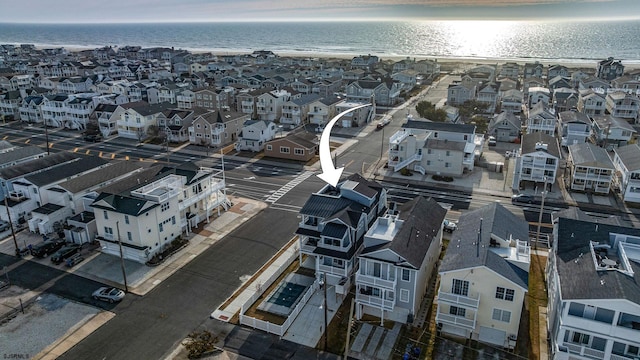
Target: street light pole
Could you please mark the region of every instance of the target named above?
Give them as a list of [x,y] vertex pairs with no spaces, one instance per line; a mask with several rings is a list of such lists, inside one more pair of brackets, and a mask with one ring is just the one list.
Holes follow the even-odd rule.
[[[49,141],[48,136],[48,128],[47,119],[44,119],[45,134],[46,144],[47,155],[50,155]],[[54,116],[55,118],[55,115]]]
[[121,268],[124,281],[125,292],[128,292],[128,288],[126,274],[124,261],[122,244],[119,229],[119,221],[116,221],[117,233],[120,254],[121,264]]

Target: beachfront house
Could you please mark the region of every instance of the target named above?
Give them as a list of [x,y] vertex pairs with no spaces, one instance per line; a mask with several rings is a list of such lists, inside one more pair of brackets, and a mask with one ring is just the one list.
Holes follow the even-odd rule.
[[614,185],[620,190],[624,202],[631,202],[640,203],[640,147],[636,144],[624,145],[626,146],[617,147],[613,149],[614,154],[613,163],[616,169],[616,173],[614,177]]
[[499,75],[501,77],[506,77],[512,79],[518,79],[520,72],[520,68],[521,68],[519,64],[515,62],[506,62],[500,66],[500,70]]
[[525,109],[526,111],[525,116],[527,117],[526,132],[528,134],[539,132],[552,136],[555,134],[557,124],[557,120],[554,110],[547,107],[549,106],[544,103],[540,102],[530,109]]
[[437,295],[437,307],[435,319],[438,331],[465,339],[471,339],[500,347],[514,349],[517,340],[520,322],[524,307],[524,302],[528,289],[528,276],[530,260],[530,248],[528,244],[528,223],[513,214],[499,203],[495,202],[461,214],[457,229],[453,233],[446,252],[439,269],[440,283]]
[[324,279],[330,290],[341,297],[340,303],[350,290],[353,283],[353,275],[357,267],[357,258],[363,248],[364,236],[379,216],[383,215],[387,208],[387,191],[377,182],[367,180],[356,173],[339,182],[336,188],[326,184],[320,191],[311,195],[300,211],[300,221],[296,233],[299,238],[299,261],[301,266],[314,269],[316,279]]
[[614,116],[628,121],[632,123],[638,123],[639,116],[640,102],[639,97],[625,92],[617,91],[608,93],[606,97],[606,102],[605,106],[608,113]]
[[277,128],[275,123],[262,120],[246,120],[242,127],[241,133],[236,144],[235,149],[238,151],[246,151],[259,152],[263,150],[267,142],[275,138]]
[[526,63],[524,66],[524,70],[523,77],[524,79],[533,78],[542,78],[544,73],[544,66],[540,63],[537,61],[534,63]]
[[550,65],[547,69],[547,79],[552,79],[556,77],[556,76],[560,76],[566,78],[570,77],[572,75],[571,74],[569,70],[566,66],[557,64],[553,64],[555,65]]
[[358,271],[355,277],[355,290],[356,318],[360,320],[365,313],[379,318],[382,325],[385,319],[403,323],[411,323],[419,310],[430,279],[434,275],[442,244],[442,225],[447,211],[434,200],[418,196],[399,207],[398,212],[378,217],[364,236],[363,250],[358,257]]
[[521,146],[517,154],[516,161],[516,165],[514,171],[513,188],[517,190],[526,188],[526,184],[531,184],[534,188],[541,183],[545,183],[547,189],[551,189],[557,176],[561,155],[560,148],[557,140],[554,136],[546,134],[542,132],[533,132],[522,136]]
[[627,145],[637,132],[627,121],[610,115],[592,116],[593,123],[592,130],[594,143],[608,150],[619,146],[623,146]]
[[570,180],[570,189],[575,191],[592,192],[598,195],[607,195],[610,190],[615,168],[606,150],[590,143],[577,143],[572,145],[568,146],[569,156],[567,166],[571,169]]
[[391,136],[389,144],[388,166],[396,173],[404,168],[424,174],[431,174],[453,176],[461,176],[463,173],[473,171],[475,158],[481,153],[483,140],[481,135],[475,136],[475,125],[442,123],[418,120],[410,120],[404,124],[402,129]]
[[617,62],[613,57],[609,57],[608,59],[598,62],[596,69],[596,77],[605,80],[610,81],[623,75],[624,73],[624,65],[618,60]]
[[573,144],[585,143],[591,136],[591,129],[592,123],[588,116],[582,113],[575,111],[565,111],[558,114],[558,135],[561,140],[561,146],[569,146]]
[[[169,246],[176,238],[188,233],[202,222],[211,220],[215,211],[228,208],[230,204],[226,196],[224,177],[221,171],[208,168],[197,167],[189,162],[174,168],[155,166],[139,177],[128,177],[101,192],[91,205],[95,212],[95,217],[98,233],[96,238],[99,242],[102,252],[138,262],[145,263]],[[122,247],[122,254],[120,250],[120,242]]]
[[490,122],[488,128],[487,133],[495,137],[498,142],[513,142],[520,138],[519,137],[521,132],[521,121],[519,117],[510,112],[505,111],[493,117]]
[[577,216],[563,212],[553,217],[555,239],[553,248],[549,255],[546,272],[548,300],[547,311],[548,317],[547,326],[550,342],[550,358],[556,360],[570,360],[607,359],[618,360],[637,359],[640,355],[640,269],[640,232],[636,229],[619,225],[615,219],[598,218],[582,213]]

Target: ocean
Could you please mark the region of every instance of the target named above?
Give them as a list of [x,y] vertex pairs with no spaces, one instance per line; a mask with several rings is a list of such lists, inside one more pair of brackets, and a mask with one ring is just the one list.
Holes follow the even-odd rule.
[[217,54],[250,52],[254,50],[270,50],[276,53],[307,55],[377,55],[381,57],[405,57],[466,58],[585,62],[613,57],[627,62],[640,63],[640,20],[626,21],[460,21],[316,22],[200,23],[92,24],[0,24],[0,43],[28,43],[43,47],[64,46],[70,48],[91,48],[109,45],[113,46],[136,45],[144,47],[173,47],[196,51],[211,51]]

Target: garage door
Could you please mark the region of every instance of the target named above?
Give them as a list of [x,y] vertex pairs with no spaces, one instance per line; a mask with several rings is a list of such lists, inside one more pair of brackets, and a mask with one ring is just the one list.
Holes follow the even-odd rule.
[[506,331],[504,331],[492,328],[486,327],[481,326],[479,333],[479,341],[500,346],[504,346],[506,337]]

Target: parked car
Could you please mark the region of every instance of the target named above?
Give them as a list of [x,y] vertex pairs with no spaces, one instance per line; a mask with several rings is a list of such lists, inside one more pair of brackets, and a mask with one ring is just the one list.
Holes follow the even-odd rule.
[[452,233],[450,232],[452,232],[457,229],[457,223],[451,220],[445,219],[443,223],[443,227],[444,231]]
[[84,136],[84,140],[90,142],[98,142],[102,140],[102,136],[99,134],[87,134]]
[[7,221],[1,220],[0,221],[0,232],[2,232],[6,231],[10,229],[10,225]]
[[388,125],[391,121],[391,119],[389,118],[385,118],[377,124],[376,128],[379,130],[383,128]]
[[532,204],[537,202],[536,198],[532,195],[523,194],[519,194],[517,195],[513,195],[511,201],[512,199],[512,203],[525,203]]
[[79,244],[68,244],[63,247],[51,256],[51,261],[55,264],[59,264],[61,263],[68,258],[75,254],[80,252],[81,249]]
[[124,291],[114,287],[102,287],[92,293],[92,297],[97,300],[108,301],[106,302],[112,303],[121,301],[125,295]]
[[60,239],[49,239],[35,245],[31,247],[31,253],[34,257],[43,258],[50,254],[51,254],[61,249],[65,244],[64,240]]
[[65,264],[66,266],[70,268],[83,261],[85,259],[84,258],[80,253],[76,253],[66,259]]
[[488,141],[488,146],[495,146],[497,145],[497,141],[495,137],[493,136],[489,136]]

